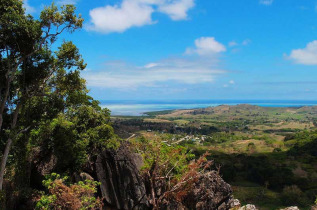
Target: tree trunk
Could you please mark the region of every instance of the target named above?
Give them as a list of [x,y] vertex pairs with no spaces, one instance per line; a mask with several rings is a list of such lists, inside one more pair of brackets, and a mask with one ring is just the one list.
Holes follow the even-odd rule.
[[[13,141],[12,138],[9,138],[6,145],[1,162],[0,175],[0,191],[2,191],[3,187],[4,176],[5,172],[6,165],[8,158],[8,157],[11,147]],[[13,118],[11,126],[11,131],[13,131],[15,129],[17,121],[19,111],[21,107],[21,103],[22,102],[18,103],[15,111],[13,115]]]
[[3,122],[3,115],[4,114],[0,113],[0,133],[1,131],[1,130]]
[[7,100],[9,95],[10,89],[10,84],[12,80],[10,77],[7,81],[4,95],[1,101],[0,102],[0,130],[1,132],[3,121],[3,114]]
[[3,181],[7,161],[10,149],[11,149],[12,141],[12,140],[13,139],[9,138],[7,143],[5,149],[1,162],[0,177],[0,191],[2,191],[3,187]]

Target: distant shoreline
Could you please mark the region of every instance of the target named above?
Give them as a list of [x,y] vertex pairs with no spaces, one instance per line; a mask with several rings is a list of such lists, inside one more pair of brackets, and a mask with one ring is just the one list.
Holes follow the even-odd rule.
[[317,101],[291,100],[228,100],[182,100],[150,101],[142,101],[120,100],[110,100],[106,101],[100,101],[103,108],[107,108],[111,110],[111,116],[146,116],[145,112],[146,113],[160,111],[166,111],[184,109],[197,109],[202,108],[213,107],[221,105],[235,105],[244,104],[255,105],[265,107],[294,107],[313,106],[317,106]]

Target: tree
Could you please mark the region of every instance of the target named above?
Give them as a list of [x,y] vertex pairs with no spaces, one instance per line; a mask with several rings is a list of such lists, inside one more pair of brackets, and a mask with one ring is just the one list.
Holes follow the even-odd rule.
[[[26,15],[21,0],[0,0],[0,136],[1,140],[7,139],[5,148],[2,156],[0,172],[0,191],[2,187],[4,175],[9,153],[14,139],[22,133],[27,131],[30,127],[25,124],[19,122],[19,114],[25,109],[26,105],[33,102],[38,98],[44,97],[48,100],[55,98],[58,102],[58,99],[64,103],[70,103],[76,95],[82,92],[75,91],[79,89],[86,91],[82,88],[83,82],[78,75],[86,66],[75,45],[71,42],[65,42],[59,47],[57,53],[51,50],[52,46],[57,40],[60,34],[66,31],[71,33],[82,27],[83,19],[79,16],[75,15],[75,7],[71,5],[63,6],[60,10],[53,4],[42,11],[39,20],[35,20],[31,15]],[[73,92],[68,89],[71,85],[75,90]]]
[[96,107],[88,105],[82,105],[76,108],[68,107],[68,110],[64,113],[62,112],[58,113],[56,117],[49,120],[45,120],[41,119],[41,122],[33,129],[32,129],[29,137],[30,141],[29,145],[33,148],[41,147],[45,154],[50,155],[52,154],[56,157],[57,161],[54,168],[54,172],[63,173],[63,174],[67,173],[71,175],[75,172],[79,171],[88,159],[93,161],[103,148],[115,147],[116,149],[118,143],[114,137],[114,133],[113,128],[109,125],[110,115],[106,109],[99,109]]

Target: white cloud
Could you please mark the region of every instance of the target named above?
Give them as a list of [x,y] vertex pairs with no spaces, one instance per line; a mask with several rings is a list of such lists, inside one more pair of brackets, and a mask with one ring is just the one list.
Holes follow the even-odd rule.
[[237,41],[232,41],[228,43],[229,48],[230,47],[234,47],[242,45],[245,46],[249,45],[251,42],[251,40],[250,39],[246,39],[244,40],[240,43],[236,42]]
[[146,68],[151,68],[155,67],[159,65],[158,63],[150,63],[144,66]]
[[202,37],[200,38],[195,40],[195,47],[197,48],[188,48],[185,53],[186,54],[197,54],[202,56],[209,55],[214,55],[218,53],[224,52],[226,51],[226,47],[222,44],[216,41],[214,37]]
[[163,87],[165,82],[179,83],[191,85],[196,84],[208,83],[213,82],[217,75],[225,73],[225,71],[216,68],[214,62],[209,59],[194,59],[175,58],[171,59],[163,60],[159,62],[149,64],[142,67],[125,64],[123,62],[115,64],[112,62],[105,65],[103,70],[98,72],[83,72],[83,76],[87,81],[88,86],[93,87],[128,89],[134,89],[140,87]]
[[228,46],[231,47],[233,47],[239,45],[237,42],[233,41],[229,42]]
[[182,20],[187,19],[187,14],[188,10],[194,7],[194,0],[176,0],[169,3],[171,1],[167,1],[167,3],[161,4],[159,7],[159,11],[168,15],[173,20]]
[[33,13],[37,10],[35,8],[29,5],[28,0],[24,0],[23,3],[23,5],[26,11],[26,13],[30,13],[28,14]]
[[[163,88],[170,85],[185,84],[189,85],[202,84],[214,82],[215,78],[220,75],[226,73],[226,71],[218,68],[218,63],[219,61],[217,56],[198,56],[188,55],[186,56],[176,57],[165,59],[155,62],[151,62],[143,66],[129,65],[127,63],[120,61],[107,61],[99,71],[84,71],[83,76],[87,81],[88,87],[112,88],[123,89],[127,90],[134,89],[141,87],[148,87]],[[209,38],[203,37],[195,41],[196,49],[193,49],[195,53],[205,55],[205,53],[209,53],[213,54],[225,51],[225,47],[216,41],[213,37]],[[234,84],[233,79],[228,83]]]
[[92,24],[89,29],[105,33],[116,32],[122,32],[132,27],[139,27],[144,25],[148,25],[153,23],[151,16],[154,11],[152,7],[144,3],[141,3],[137,1],[129,0],[124,0],[121,5],[109,6],[102,7],[96,8],[90,11],[91,20]]
[[274,0],[260,0],[259,3],[263,5],[268,5],[266,6],[272,5],[272,4]]
[[227,88],[232,86],[235,85],[235,81],[234,80],[230,80],[228,83],[223,85],[224,88]]
[[[139,27],[152,24],[156,22],[152,20],[152,15],[154,12],[158,12],[166,14],[173,20],[182,20],[187,19],[187,14],[188,10],[194,7],[194,0],[123,0],[120,4],[112,5],[108,5],[90,10],[89,14],[91,18],[90,23],[87,27],[88,30],[92,30],[104,33],[119,32],[123,32],[128,29],[134,27]],[[62,0],[65,1],[75,1],[73,0]]]
[[295,62],[295,63],[307,65],[317,65],[317,40],[316,40],[309,43],[308,43],[306,47],[302,49],[298,49],[292,50],[290,55],[289,58]]

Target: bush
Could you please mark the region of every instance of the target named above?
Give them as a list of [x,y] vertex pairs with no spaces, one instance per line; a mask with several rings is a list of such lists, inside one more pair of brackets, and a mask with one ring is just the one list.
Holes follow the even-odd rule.
[[256,145],[252,142],[248,144],[247,149],[248,152],[253,153],[256,151]]
[[274,148],[273,152],[277,153],[275,152],[281,152],[282,151],[281,148]]
[[97,191],[96,187],[100,183],[93,181],[89,180],[81,181],[75,184],[68,186],[65,183],[68,177],[61,178],[60,175],[54,173],[49,176],[43,181],[43,185],[47,188],[48,194],[41,193],[43,194],[38,200],[35,209],[47,210],[48,209],[63,209],[67,210],[88,209],[101,209],[102,205],[100,199],[93,196]]
[[304,195],[300,188],[297,187],[299,186],[293,185],[292,186],[288,186],[284,187],[281,197],[282,203],[285,205],[304,205]]

